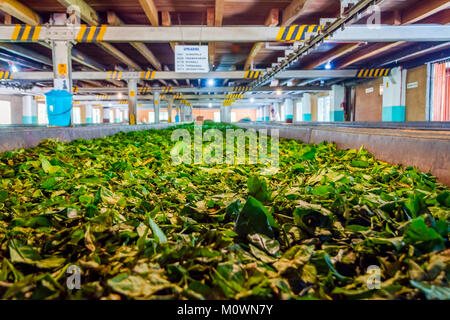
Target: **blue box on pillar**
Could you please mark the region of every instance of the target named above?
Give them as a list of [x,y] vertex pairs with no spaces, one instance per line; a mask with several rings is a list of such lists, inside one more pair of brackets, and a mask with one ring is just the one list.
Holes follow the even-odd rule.
[[64,90],[53,90],[47,93],[46,92],[47,109],[49,124],[51,126],[69,126],[71,121],[72,99],[72,94]]

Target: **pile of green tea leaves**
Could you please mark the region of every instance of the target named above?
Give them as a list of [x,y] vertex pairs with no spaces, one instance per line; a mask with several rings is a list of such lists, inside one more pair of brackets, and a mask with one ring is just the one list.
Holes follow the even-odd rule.
[[[449,245],[450,189],[436,182],[434,177],[411,167],[406,168],[377,161],[365,150],[339,150],[331,143],[308,145],[292,140],[280,140],[280,170],[272,176],[260,176],[261,165],[220,165],[172,164],[170,151],[175,143],[171,141],[172,129],[124,133],[89,141],[79,140],[68,143],[44,141],[36,148],[6,152],[0,155],[0,298],[5,299],[450,299],[450,252]],[[66,285],[76,283],[74,269],[80,271],[80,289]],[[212,127],[223,130],[230,126],[207,124],[204,129]],[[193,132],[193,125],[184,125],[187,129]]]

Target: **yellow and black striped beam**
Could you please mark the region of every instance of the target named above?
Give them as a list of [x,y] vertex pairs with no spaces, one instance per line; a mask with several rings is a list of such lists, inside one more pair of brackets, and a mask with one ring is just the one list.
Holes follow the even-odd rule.
[[16,24],[11,39],[13,41],[24,41],[29,42],[34,41],[38,41],[42,26],[39,25],[37,26],[26,25]]
[[258,79],[259,77],[263,75],[263,71],[246,71],[245,76],[246,79]]
[[79,87],[74,87],[76,86],[72,87],[72,92],[74,93],[78,93],[79,91]]
[[128,104],[128,101],[126,100],[121,100],[120,99],[119,104]]
[[242,99],[243,97],[243,93],[236,93],[234,94],[231,93],[227,94],[227,99]]
[[84,24],[80,26],[80,29],[76,38],[77,43],[78,42],[98,42],[102,41],[105,33],[107,29],[107,25],[95,26],[88,26]]
[[140,87],[138,91],[139,94],[143,94],[150,93],[151,91],[151,87]]
[[169,86],[165,86],[167,87],[163,87],[162,90],[163,93],[171,93],[173,91],[173,87]]
[[111,96],[109,95],[97,95],[96,98],[98,100],[109,100]]
[[280,42],[288,42],[303,41],[307,40],[306,37],[307,33],[317,33],[321,31],[324,27],[319,25],[294,25],[287,27],[281,27],[277,35],[276,40]]
[[144,80],[153,80],[155,77],[156,71],[143,71],[145,72],[141,72],[141,74],[140,78]]
[[181,99],[182,98],[182,94],[180,93],[176,93],[174,97],[175,100]]
[[242,93],[248,92],[252,90],[252,88],[247,86],[234,86],[232,90],[234,92],[244,92]]
[[121,71],[109,71],[107,75],[107,79],[110,80],[121,80],[121,79],[123,72]]
[[357,78],[369,78],[380,77],[389,76],[391,69],[389,68],[374,68],[370,69],[362,69],[358,70],[357,74]]
[[8,71],[0,71],[0,80],[12,80],[13,78],[13,73]]

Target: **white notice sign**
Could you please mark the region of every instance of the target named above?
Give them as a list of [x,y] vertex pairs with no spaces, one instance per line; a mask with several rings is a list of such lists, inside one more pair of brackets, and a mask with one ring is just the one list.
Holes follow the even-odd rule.
[[414,82],[412,83],[408,83],[407,85],[407,89],[419,88],[418,87],[418,82]]
[[198,72],[205,73],[209,72],[208,46],[175,46],[175,71],[180,73],[193,72]]

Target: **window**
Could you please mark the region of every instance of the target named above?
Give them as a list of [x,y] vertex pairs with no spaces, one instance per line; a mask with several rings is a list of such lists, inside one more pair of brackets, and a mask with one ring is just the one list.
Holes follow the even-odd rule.
[[330,109],[331,105],[331,101],[330,96],[324,96],[318,98],[318,121],[330,122],[330,115],[331,111]]
[[445,63],[435,63],[433,67],[433,81],[432,102],[431,119],[434,121],[449,121],[450,119],[449,97],[450,93],[450,62]]
[[220,112],[214,112],[214,122],[219,122],[221,121],[220,116]]
[[0,101],[0,124],[10,124],[12,123],[11,112],[11,103],[8,101]]
[[303,121],[303,114],[302,103],[301,101],[297,101],[296,104],[296,121]]
[[162,112],[161,110],[160,115],[160,121],[168,121],[168,112]]
[[98,108],[93,108],[93,123],[101,123],[101,110]]
[[81,111],[80,107],[74,107],[73,110],[73,124],[80,124],[81,122]]
[[38,109],[38,124],[42,125],[46,125],[48,124],[47,107],[45,103],[38,103],[37,107]]
[[[155,122],[155,118],[154,113],[155,112],[151,111],[149,112],[148,113],[148,122],[146,123],[153,123]],[[144,121],[145,123],[145,120]]]

